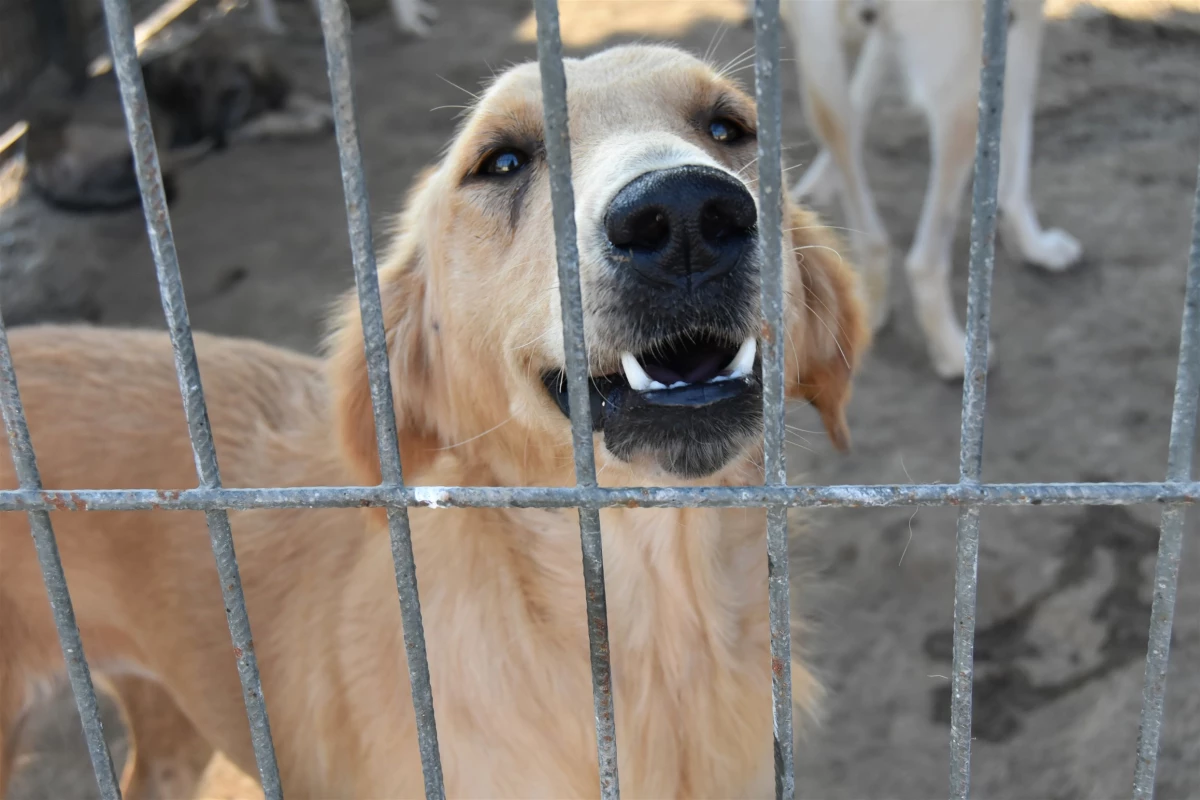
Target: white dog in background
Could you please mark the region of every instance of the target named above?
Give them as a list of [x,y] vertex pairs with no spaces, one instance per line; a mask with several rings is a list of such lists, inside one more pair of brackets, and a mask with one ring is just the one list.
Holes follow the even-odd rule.
[[[427,36],[430,32],[430,23],[437,18],[437,9],[424,0],[388,0],[397,27],[401,32],[421,37]],[[268,32],[277,35],[283,34],[286,29],[279,15],[275,0],[254,0],[261,27]],[[319,17],[320,10],[319,6],[320,0],[312,0],[313,7]]]
[[[906,264],[911,290],[935,372],[949,380],[964,373],[964,333],[956,315],[949,282],[951,249],[974,159],[981,53],[982,3],[977,0],[787,0],[784,11],[796,47],[806,116],[823,149],[793,190],[793,197],[825,202],[839,195],[865,287],[873,326],[878,330],[888,318],[890,244],[865,177],[862,150],[869,109],[892,59],[898,60],[912,98],[929,119],[931,146],[931,171],[920,220]],[[1043,29],[1042,0],[1011,0],[998,197],[1001,241],[1018,257],[1051,271],[1063,270],[1079,260],[1082,246],[1063,230],[1041,228],[1030,195],[1032,128]],[[853,76],[849,78],[843,43],[855,31],[866,34]]]

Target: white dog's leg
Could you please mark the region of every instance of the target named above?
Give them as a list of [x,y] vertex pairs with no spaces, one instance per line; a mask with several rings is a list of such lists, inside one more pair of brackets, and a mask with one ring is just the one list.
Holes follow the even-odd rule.
[[850,107],[845,61],[840,42],[837,4],[833,2],[811,2],[807,0],[791,0],[789,28],[796,40],[802,92],[809,125],[823,146],[831,155],[855,258],[861,274],[872,325],[877,331],[887,321],[889,309],[890,243],[867,182],[862,161],[863,131]]
[[[868,124],[870,109],[876,98],[884,73],[887,60],[887,44],[884,34],[877,29],[873,29],[863,44],[850,85],[850,102],[851,126],[864,132]],[[837,181],[829,150],[823,147],[792,190],[792,198],[797,201],[808,199],[823,205],[833,201],[837,188]]]
[[286,28],[282,22],[276,5],[274,0],[255,0],[255,4],[260,26],[267,32],[276,35],[281,35],[286,32]]
[[925,111],[930,125],[931,167],[919,224],[905,265],[917,315],[935,372],[947,380],[964,375],[965,337],[957,316],[950,285],[951,251],[973,162],[977,124],[978,45],[961,40],[957,46],[938,47],[939,42],[954,43],[954,37],[977,36],[977,11],[968,4],[910,0],[900,43],[914,101]]
[[1042,230],[1032,201],[1030,183],[1034,115],[1044,21],[1040,1],[1015,4],[1015,16],[1009,37],[999,183],[1000,234],[1011,255],[1052,271],[1063,270],[1075,263],[1083,253],[1079,242],[1066,232],[1058,229]]

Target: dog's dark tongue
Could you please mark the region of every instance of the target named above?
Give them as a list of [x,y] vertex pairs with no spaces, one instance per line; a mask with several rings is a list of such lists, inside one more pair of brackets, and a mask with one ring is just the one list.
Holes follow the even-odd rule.
[[646,363],[644,367],[647,373],[652,379],[669,386],[677,382],[700,383],[710,380],[718,375],[725,362],[729,360],[729,356],[719,351],[709,350],[699,350],[676,354],[672,357],[669,365],[653,363]]

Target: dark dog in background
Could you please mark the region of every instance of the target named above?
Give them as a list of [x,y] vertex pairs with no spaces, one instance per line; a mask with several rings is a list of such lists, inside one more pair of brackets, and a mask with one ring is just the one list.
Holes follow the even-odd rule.
[[[209,26],[188,38],[182,46],[144,57],[142,70],[169,203],[177,193],[173,171],[183,159],[226,148],[233,141],[314,136],[332,129],[332,113],[327,103],[296,92],[281,66],[260,46],[239,43],[218,29]],[[29,113],[25,147],[27,181],[42,198],[55,207],[74,212],[113,211],[136,207],[140,202],[133,159],[121,114],[118,84],[112,72],[90,80],[81,102],[36,99]],[[54,95],[50,92],[33,92],[34,97]]]

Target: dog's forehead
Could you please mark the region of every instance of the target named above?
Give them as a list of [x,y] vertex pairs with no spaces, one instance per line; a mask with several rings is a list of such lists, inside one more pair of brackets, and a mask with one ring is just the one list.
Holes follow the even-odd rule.
[[[630,45],[610,48],[582,59],[569,58],[564,60],[568,91],[568,103],[572,123],[590,117],[612,117],[614,113],[640,109],[648,112],[662,109],[666,106],[692,101],[696,95],[725,85],[711,67],[691,54],[673,47],[653,45]],[[537,62],[530,62],[513,68],[499,77],[482,97],[479,110],[485,113],[506,113],[515,106],[535,107],[540,113],[541,99],[541,79]]]

